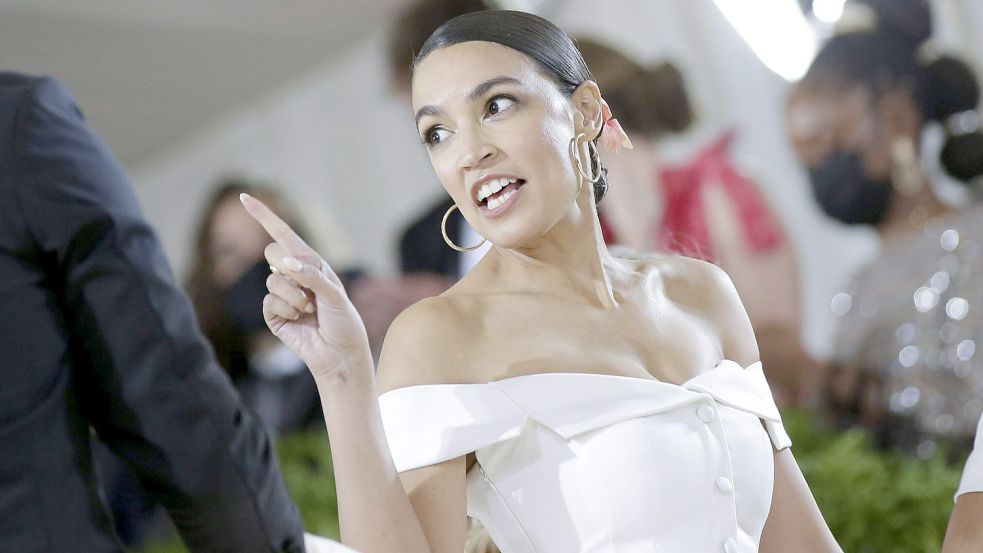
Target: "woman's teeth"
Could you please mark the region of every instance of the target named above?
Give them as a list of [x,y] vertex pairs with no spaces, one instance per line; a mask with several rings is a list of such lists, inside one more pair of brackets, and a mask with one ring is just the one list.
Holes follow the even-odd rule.
[[479,190],[477,196],[477,201],[480,203],[502,190],[507,184],[518,182],[516,180],[505,178],[496,179],[490,180],[482,185]]
[[495,209],[506,202],[516,191],[515,188],[507,191],[499,197],[492,198],[488,200],[487,205],[488,209]]

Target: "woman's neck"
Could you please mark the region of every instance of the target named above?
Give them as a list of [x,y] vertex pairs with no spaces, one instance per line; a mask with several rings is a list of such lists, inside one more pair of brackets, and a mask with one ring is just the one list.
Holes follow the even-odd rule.
[[930,186],[926,183],[919,191],[908,195],[895,191],[886,215],[876,228],[882,239],[886,241],[905,236],[914,231],[920,232],[928,220],[950,213],[952,209],[937,200]]
[[497,281],[521,283],[522,289],[547,293],[563,297],[584,299],[590,304],[605,308],[616,308],[618,302],[612,284],[612,271],[618,264],[605,245],[593,202],[591,186],[586,182],[584,188],[572,212],[555,226],[535,244],[514,249],[494,247],[487,259]]

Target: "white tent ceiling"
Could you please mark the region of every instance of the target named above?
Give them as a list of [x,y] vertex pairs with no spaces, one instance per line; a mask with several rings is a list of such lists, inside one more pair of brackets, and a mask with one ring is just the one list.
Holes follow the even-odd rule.
[[66,82],[82,105],[89,121],[106,139],[126,166],[138,164],[153,152],[176,141],[204,125],[221,117],[240,103],[263,97],[290,79],[295,79],[343,54],[351,42],[385,22],[406,0],[162,0],[0,0],[0,69],[54,75]]

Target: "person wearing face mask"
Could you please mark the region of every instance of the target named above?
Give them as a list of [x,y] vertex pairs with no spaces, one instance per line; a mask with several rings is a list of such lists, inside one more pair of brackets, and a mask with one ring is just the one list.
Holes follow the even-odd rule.
[[[288,212],[280,199],[269,189],[241,179],[228,179],[219,184],[203,211],[197,233],[194,261],[187,284],[187,288],[203,330],[213,347],[219,364],[226,369],[247,405],[259,416],[273,436],[302,429],[319,417],[316,388],[303,362],[270,333],[257,306],[265,294],[269,269],[262,256],[269,240],[262,228],[243,212],[238,201],[239,193],[251,193],[268,201],[280,214]],[[295,225],[295,218],[287,216]]]
[[977,278],[983,269],[983,207],[972,201],[956,208],[942,202],[937,195],[943,179],[931,169],[936,154],[922,148],[934,136],[945,136],[937,160],[947,173],[974,191],[983,170],[983,134],[980,129],[979,86],[970,67],[955,58],[934,54],[926,43],[931,32],[931,11],[924,0],[868,0],[848,2],[841,24],[845,27],[823,46],[808,71],[790,95],[787,108],[789,136],[799,158],[807,166],[815,200],[828,216],[847,225],[872,225],[882,239],[879,255],[854,276],[849,290],[835,296],[832,305],[838,317],[837,337],[826,395],[828,406],[842,424],[863,423],[874,429],[877,444],[926,458],[933,455],[942,441],[964,451],[970,444],[983,404],[983,357],[976,350],[983,342],[983,286]]

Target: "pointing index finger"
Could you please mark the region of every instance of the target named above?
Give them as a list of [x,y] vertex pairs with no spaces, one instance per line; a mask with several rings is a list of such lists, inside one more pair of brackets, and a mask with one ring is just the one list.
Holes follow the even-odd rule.
[[247,212],[263,227],[273,240],[285,246],[291,253],[307,253],[311,249],[293,230],[290,226],[259,200],[243,192],[239,198]]

